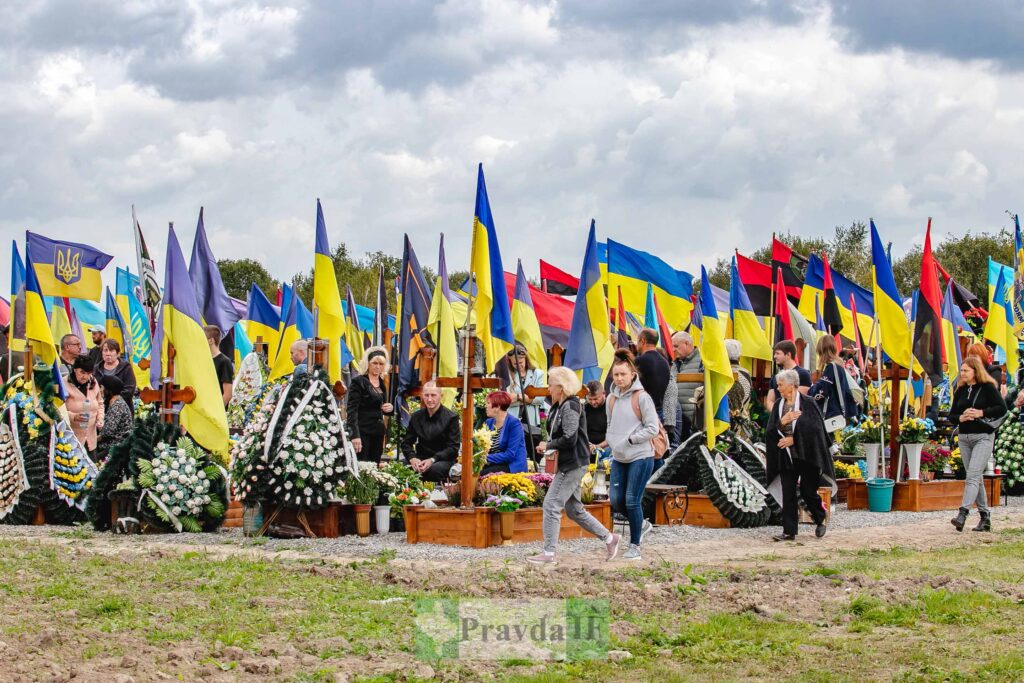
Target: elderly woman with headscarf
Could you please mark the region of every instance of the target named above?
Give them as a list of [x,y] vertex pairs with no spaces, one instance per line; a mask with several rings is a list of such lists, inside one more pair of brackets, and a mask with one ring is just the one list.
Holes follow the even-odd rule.
[[352,379],[347,396],[347,423],[351,432],[351,440],[359,460],[379,463],[383,452],[386,431],[384,421],[384,414],[393,414],[393,405],[387,401],[387,388],[383,380],[389,365],[387,352],[382,346],[368,348],[360,364],[361,374]]
[[101,457],[105,458],[110,446],[123,440],[131,434],[133,426],[133,410],[124,398],[124,386],[120,378],[109,374],[100,376],[98,381],[103,390],[103,396],[105,408],[103,425],[99,432],[97,444],[97,450],[101,452]]
[[783,532],[773,537],[777,541],[794,541],[798,531],[798,512],[797,491],[799,491],[816,526],[815,535],[820,538],[826,534],[826,511],[817,489],[823,477],[835,493],[836,488],[832,457],[829,450],[830,443],[821,413],[813,399],[799,392],[800,377],[794,369],[780,371],[775,378],[780,398],[772,407],[765,436],[767,450],[766,465],[769,490],[776,499],[781,497]]
[[102,428],[104,420],[104,404],[100,386],[94,377],[94,367],[92,359],[86,354],[79,354],[74,361],[66,383],[67,397],[65,404],[70,420],[72,429],[81,444],[91,453],[96,447],[98,429]]

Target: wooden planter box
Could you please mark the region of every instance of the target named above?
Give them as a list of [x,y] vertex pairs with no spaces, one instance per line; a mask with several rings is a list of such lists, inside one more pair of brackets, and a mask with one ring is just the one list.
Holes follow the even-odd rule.
[[[326,507],[315,510],[307,510],[304,514],[306,522],[315,538],[336,538],[339,534],[339,510],[341,505],[337,503],[330,503]],[[303,529],[302,523],[299,518],[299,511],[295,509],[282,507],[271,525],[286,525]],[[273,504],[266,504],[263,508],[263,515],[264,523],[272,516],[277,506]]]
[[239,501],[230,499],[223,524],[223,528],[241,528],[243,525],[243,504]]
[[680,507],[676,507],[674,503],[667,500],[674,497],[663,492],[655,491],[654,518],[654,525],[685,525],[713,528],[730,528],[731,524],[717,509],[706,494],[699,493],[679,494],[678,498]]
[[[501,544],[498,514],[491,508],[479,507],[466,510],[446,508],[426,509],[420,506],[408,506],[404,508],[406,536],[407,543],[431,543],[482,548]],[[527,543],[542,540],[542,508],[536,507],[517,510],[512,543]],[[587,505],[586,509],[608,529],[612,528],[610,504],[604,502]],[[582,538],[589,535],[577,525],[568,519],[563,512],[560,539]]]
[[849,478],[837,478],[836,481],[837,486],[836,503],[845,503],[847,500],[848,490],[851,479]]
[[[830,522],[832,503],[831,487],[819,487],[818,493],[824,505],[826,513],[826,523]],[[813,519],[807,511],[800,507],[798,522],[804,524],[814,524]]]
[[[918,512],[948,510],[955,510],[960,507],[964,492],[965,480],[947,480],[926,481],[914,480],[896,483],[893,493],[893,510]],[[867,509],[867,487],[863,481],[857,480],[851,484],[846,504],[850,510]],[[1001,476],[984,476],[984,484],[989,505],[993,507],[1000,505],[1001,495]]]

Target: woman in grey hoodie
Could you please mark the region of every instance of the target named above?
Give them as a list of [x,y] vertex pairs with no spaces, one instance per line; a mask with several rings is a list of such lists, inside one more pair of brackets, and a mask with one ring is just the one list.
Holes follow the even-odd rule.
[[653,399],[643,390],[632,355],[628,350],[617,350],[612,368],[612,390],[606,403],[608,416],[607,440],[612,452],[610,500],[614,510],[625,514],[629,522],[631,542],[622,559],[640,560],[639,545],[652,524],[643,518],[641,502],[646,485],[652,473],[654,461],[654,451],[651,441],[658,433],[660,425]]

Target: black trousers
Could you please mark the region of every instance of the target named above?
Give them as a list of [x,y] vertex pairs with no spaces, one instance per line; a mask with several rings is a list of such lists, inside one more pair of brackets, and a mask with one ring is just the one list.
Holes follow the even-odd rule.
[[797,494],[798,489],[806,504],[812,517],[816,524],[824,523],[826,516],[821,499],[817,491],[821,477],[821,472],[819,468],[804,461],[793,459],[792,470],[780,472],[780,477],[783,495],[782,514],[783,533],[792,535],[796,535],[798,531],[799,509]]
[[360,461],[379,463],[382,457],[385,440],[385,433],[361,433],[362,449],[357,455],[357,459]]

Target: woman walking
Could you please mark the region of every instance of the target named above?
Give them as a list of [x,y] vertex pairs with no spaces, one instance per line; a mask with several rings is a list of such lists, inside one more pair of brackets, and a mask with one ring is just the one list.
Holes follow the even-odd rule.
[[962,461],[966,471],[966,482],[961,505],[957,516],[950,521],[959,532],[963,530],[972,504],[976,504],[980,517],[979,524],[972,529],[980,532],[991,531],[990,513],[983,481],[983,473],[992,454],[996,429],[1000,420],[1007,412],[1006,404],[1001,396],[995,379],[989,374],[978,356],[970,355],[964,359],[959,372],[959,385],[954,395],[949,416],[950,423],[959,424],[959,444]]
[[554,564],[563,510],[580,527],[606,542],[606,559],[612,559],[617,552],[620,536],[610,532],[587,511],[581,500],[581,483],[590,461],[583,408],[577,395],[582,385],[575,372],[562,366],[549,369],[548,382],[553,407],[547,421],[549,440],[537,445],[537,452],[557,462],[557,471],[543,501],[543,522],[544,552],[526,559],[532,564]]
[[782,533],[772,538],[778,541],[795,541],[798,530],[798,509],[797,494],[798,488],[816,525],[815,535],[820,538],[826,534],[826,513],[817,488],[823,478],[836,491],[833,462],[829,449],[831,441],[825,430],[823,419],[815,401],[799,392],[800,376],[794,369],[780,371],[775,378],[780,398],[772,408],[766,431],[766,469],[770,492],[778,477],[782,492]]
[[382,379],[388,369],[388,358],[386,350],[382,347],[372,347],[367,350],[360,368],[364,373],[355,377],[350,384],[347,400],[347,423],[350,427],[352,444],[360,461],[379,463],[382,456],[386,431],[384,421],[384,415],[393,413],[393,405],[386,401],[386,387]]
[[622,559],[641,560],[640,545],[652,524],[644,518],[641,504],[646,485],[653,471],[654,451],[651,441],[659,432],[659,422],[653,400],[644,390],[639,379],[633,356],[628,350],[621,349],[616,351],[611,371],[613,386],[606,404],[608,419],[607,439],[612,452],[610,499],[613,510],[627,516],[630,532],[630,543]]

